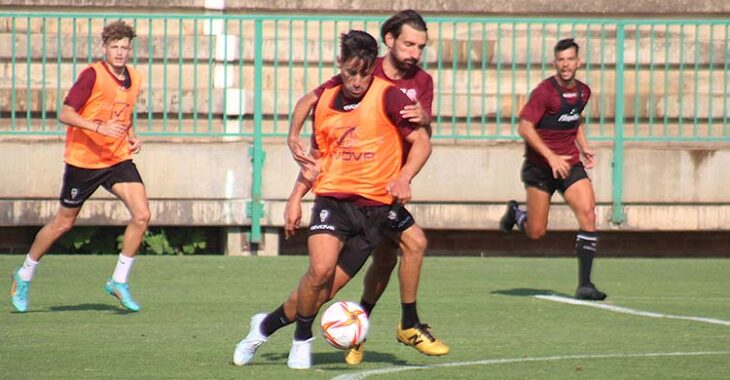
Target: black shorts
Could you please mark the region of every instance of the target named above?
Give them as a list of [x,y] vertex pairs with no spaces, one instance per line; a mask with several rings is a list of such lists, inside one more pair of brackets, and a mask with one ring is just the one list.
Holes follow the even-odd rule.
[[103,186],[107,191],[111,192],[112,186],[118,183],[143,183],[140,175],[135,165],[131,160],[127,160],[107,168],[97,169],[90,169],[80,168],[66,163],[63,179],[63,183],[59,199],[62,206],[68,208],[79,208],[96,190],[99,186]]
[[390,210],[387,217],[387,226],[390,231],[399,234],[414,225],[415,221],[413,217],[410,212],[406,209],[404,205],[394,205]]
[[570,169],[569,175],[565,179],[555,178],[553,176],[551,168],[541,166],[525,161],[522,168],[521,177],[525,187],[533,187],[546,192],[551,195],[557,190],[562,194],[573,184],[578,181],[585,178],[589,178],[584,168],[583,164],[579,162]]
[[352,277],[360,270],[373,250],[385,236],[386,222],[390,206],[360,206],[348,201],[327,197],[317,197],[314,202],[309,227],[309,236],[323,233],[332,235],[340,239],[345,244],[339,255],[337,265],[341,267],[346,273]]

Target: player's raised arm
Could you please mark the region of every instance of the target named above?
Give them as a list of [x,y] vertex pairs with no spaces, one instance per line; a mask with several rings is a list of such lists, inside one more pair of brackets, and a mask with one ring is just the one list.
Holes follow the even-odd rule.
[[300,138],[301,131],[304,123],[307,117],[318,100],[318,97],[315,91],[310,91],[298,100],[292,112],[289,133],[287,139],[287,144],[295,161],[301,166],[313,163],[312,158],[307,156],[306,151],[306,145]]

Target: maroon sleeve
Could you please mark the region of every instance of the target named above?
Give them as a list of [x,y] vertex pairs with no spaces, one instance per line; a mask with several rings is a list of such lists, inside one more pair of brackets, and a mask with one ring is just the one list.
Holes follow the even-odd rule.
[[319,98],[324,91],[325,89],[334,87],[341,84],[342,82],[340,75],[339,74],[332,77],[328,80],[313,90],[314,94]]
[[538,124],[547,109],[547,102],[549,94],[546,90],[548,86],[539,85],[531,94],[529,99],[521,111],[519,117],[534,124]]
[[385,113],[387,114],[391,122],[395,125],[402,137],[408,136],[412,131],[418,128],[418,125],[412,123],[408,120],[402,117],[400,111],[407,105],[412,105],[413,103],[410,99],[397,88],[392,86],[386,90],[384,98]]
[[591,91],[589,86],[584,84],[582,84],[583,86],[582,93],[585,104],[587,104],[589,100],[591,95]]
[[418,81],[419,91],[418,89],[419,96],[418,101],[424,109],[427,115],[433,116],[432,110],[433,98],[433,80],[431,76],[423,70],[422,72],[423,75],[419,77]]
[[64,104],[70,106],[77,112],[84,106],[91,95],[95,82],[96,76],[94,68],[89,67],[80,73],[78,78],[69,91],[69,92],[64,101]]

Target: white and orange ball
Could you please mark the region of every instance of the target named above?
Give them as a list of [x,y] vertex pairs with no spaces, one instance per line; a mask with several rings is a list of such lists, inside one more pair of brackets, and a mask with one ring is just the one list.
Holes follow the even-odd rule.
[[351,348],[360,343],[364,340],[367,334],[369,326],[369,321],[366,312],[359,304],[348,301],[339,301],[330,305],[321,316],[320,325],[323,337],[329,344],[338,349],[345,350]]

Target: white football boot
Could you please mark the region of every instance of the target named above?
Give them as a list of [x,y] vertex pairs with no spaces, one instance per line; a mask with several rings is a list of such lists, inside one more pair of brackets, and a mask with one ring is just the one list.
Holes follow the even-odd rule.
[[312,363],[311,354],[312,343],[315,337],[313,337],[304,341],[300,341],[294,340],[289,354],[287,364],[289,368],[296,369],[307,369],[311,368]]
[[267,337],[262,334],[260,328],[262,322],[267,315],[268,314],[263,313],[253,315],[250,322],[250,330],[247,336],[236,345],[233,357],[233,363],[237,366],[242,366],[248,364],[253,359],[258,348],[267,341]]

